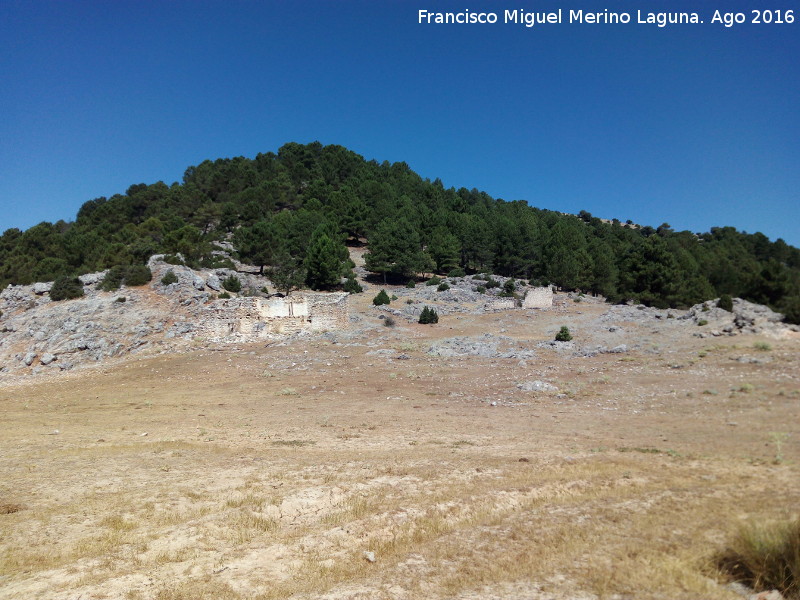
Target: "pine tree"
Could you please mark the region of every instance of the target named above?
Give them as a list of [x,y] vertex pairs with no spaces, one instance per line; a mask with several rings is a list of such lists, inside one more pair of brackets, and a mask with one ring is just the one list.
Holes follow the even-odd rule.
[[425,306],[420,314],[419,321],[417,321],[421,324],[433,324],[438,323],[439,317],[437,311],[427,306]]
[[305,263],[306,271],[306,283],[313,290],[330,290],[338,285],[343,271],[343,267],[340,257],[340,253],[335,243],[329,236],[325,227],[320,226],[314,233],[307,251]]

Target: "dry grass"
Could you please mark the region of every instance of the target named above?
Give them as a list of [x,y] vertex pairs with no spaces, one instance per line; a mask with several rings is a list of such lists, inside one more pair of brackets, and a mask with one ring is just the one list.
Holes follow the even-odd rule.
[[785,597],[792,599],[800,598],[800,517],[790,521],[765,522],[757,521],[741,526],[733,538],[731,544],[719,557],[720,567],[738,581],[743,582],[757,591],[776,589],[783,593]]
[[[376,337],[372,346],[343,346],[313,340],[279,348],[251,347],[228,363],[229,352],[202,352],[122,363],[108,373],[88,372],[74,380],[1,388],[0,479],[0,514],[0,580],[7,597],[103,597],[142,600],[216,599],[231,600],[398,598],[405,600],[500,597],[533,599],[689,598],[734,599],[715,563],[733,521],[752,515],[780,517],[800,494],[800,448],[796,420],[796,399],[782,370],[795,365],[799,342],[774,342],[770,362],[758,365],[733,362],[728,345],[708,350],[702,361],[678,370],[668,367],[703,352],[702,341],[689,335],[667,357],[646,352],[568,361],[543,351],[524,368],[515,359],[430,358],[421,351],[431,340],[395,341]],[[490,315],[449,322],[455,329],[402,327],[417,336],[479,335],[506,317]],[[547,323],[529,319],[506,325],[521,339],[549,339]],[[532,395],[519,392],[517,382],[536,378],[552,381],[565,395]],[[414,354],[407,363],[366,353],[376,345]],[[751,393],[705,394],[703,390],[739,390],[749,384]],[[161,385],[164,372],[178,385]],[[580,309],[591,316],[592,305],[581,302]],[[374,552],[376,563],[365,560],[364,552]],[[381,328],[374,336],[396,335]]]

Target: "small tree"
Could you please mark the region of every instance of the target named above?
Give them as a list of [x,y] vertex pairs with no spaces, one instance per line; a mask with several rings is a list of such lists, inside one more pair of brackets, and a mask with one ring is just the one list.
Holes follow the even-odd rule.
[[81,297],[84,295],[83,285],[77,277],[61,276],[55,280],[50,291],[50,296],[51,300],[56,301]]
[[343,287],[344,291],[348,292],[352,294],[359,293],[363,292],[363,287],[359,284],[355,278],[354,274],[351,272],[348,276],[345,282]]
[[731,312],[733,311],[733,304],[732,297],[728,294],[722,294],[719,299],[717,303],[718,308]]
[[178,282],[178,278],[172,269],[169,269],[161,279],[161,283],[166,286]]
[[288,296],[292,290],[301,286],[305,280],[305,271],[299,261],[295,259],[287,252],[281,251],[277,256],[275,265],[269,271],[269,276],[278,291],[284,292]]
[[427,306],[425,306],[420,314],[419,321],[417,321],[421,324],[433,324],[438,323],[439,317],[437,311]]
[[222,281],[222,285],[224,289],[230,292],[239,293],[241,290],[241,283],[239,279],[235,275],[231,275]]
[[558,332],[555,337],[555,341],[563,342],[567,342],[572,340],[571,334],[567,326],[562,326]]
[[375,297],[373,300],[373,305],[378,306],[386,304],[386,305],[390,304],[391,300],[385,290],[381,290]]

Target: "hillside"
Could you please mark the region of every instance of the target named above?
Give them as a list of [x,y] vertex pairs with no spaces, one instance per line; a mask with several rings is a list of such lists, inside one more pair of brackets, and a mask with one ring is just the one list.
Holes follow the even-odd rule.
[[[182,254],[190,267],[226,267],[214,253],[219,241],[231,241],[242,261],[260,267],[280,267],[290,280],[287,285],[335,289],[349,269],[343,244],[369,243],[366,267],[378,277],[403,282],[425,273],[484,272],[603,295],[613,301],[630,299],[657,307],[686,307],[725,294],[768,305],[786,314],[788,321],[800,323],[800,250],[757,233],[747,234],[725,226],[701,234],[673,231],[669,225],[634,227],[616,221],[606,222],[582,211],[577,217],[532,207],[524,201],[505,202],[477,190],[444,188],[440,181],[423,180],[404,163],[371,162],[343,147],[289,143],[275,153],[205,162],[187,169],[181,183],[135,184],[123,194],[88,201],[81,207],[74,222],[42,223],[23,232],[10,228],[0,238],[0,286],[51,281],[61,276],[97,272],[115,265],[144,264],[153,253]],[[529,199],[545,205],[548,199]]]

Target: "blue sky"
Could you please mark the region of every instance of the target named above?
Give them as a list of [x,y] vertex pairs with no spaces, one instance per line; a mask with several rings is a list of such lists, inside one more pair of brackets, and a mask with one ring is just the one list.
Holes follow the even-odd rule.
[[[800,66],[800,24],[713,26],[711,2],[670,0],[451,1],[437,0],[166,2],[0,1],[0,230],[74,217],[83,201],[124,192],[133,182],[180,181],[185,168],[205,160],[274,151],[288,141],[341,144],[369,159],[404,161],[424,177],[441,178],[446,186],[477,188],[507,200],[524,199],[536,206],[573,213],[584,209],[598,216],[699,231],[726,224],[800,246]],[[698,11],[703,25],[535,25],[418,25],[417,10],[492,12],[517,9],[541,11],[559,8],[627,12]],[[724,9],[748,11],[753,5],[731,0]],[[796,2],[777,2],[773,8],[791,8]]]

